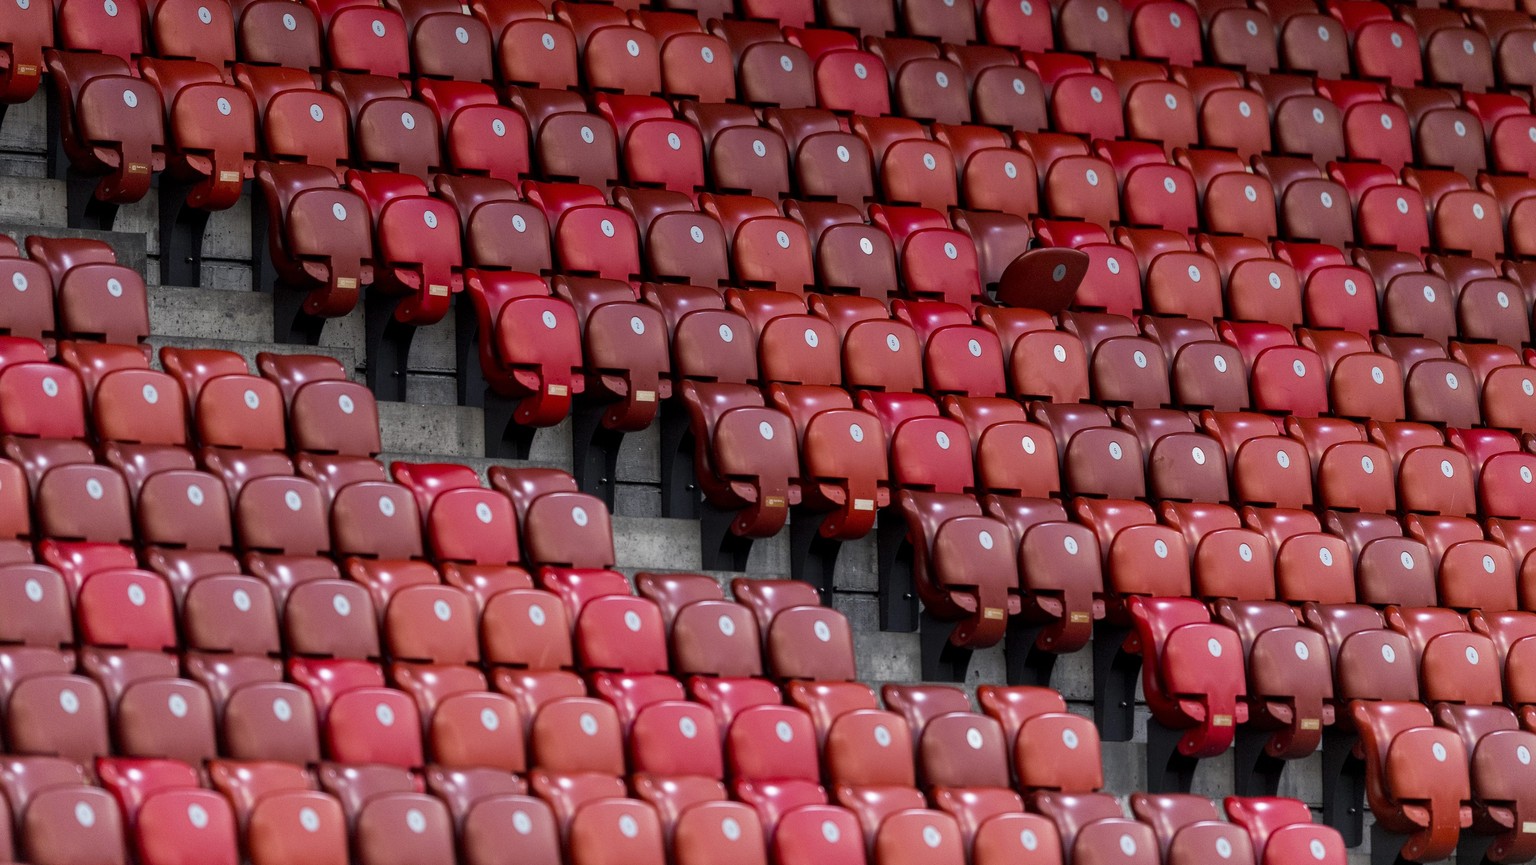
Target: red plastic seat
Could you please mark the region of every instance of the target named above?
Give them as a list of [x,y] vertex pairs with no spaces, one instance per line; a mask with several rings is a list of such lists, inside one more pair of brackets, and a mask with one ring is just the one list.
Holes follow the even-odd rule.
[[1343,840],[1338,831],[1330,827],[1313,825],[1310,810],[1298,800],[1254,797],[1228,797],[1223,805],[1230,820],[1248,831],[1258,865],[1279,865],[1305,855],[1328,865],[1340,865],[1348,860]]
[[373,282],[373,232],[366,202],[359,195],[341,186],[333,170],[322,166],[276,165],[264,162],[257,166],[257,178],[269,213],[268,246],[280,279],[291,289],[308,291],[302,309],[311,316],[340,317],[351,311],[360,300],[362,284]]
[[[157,90],[149,83],[132,75],[123,55],[47,51],[48,70],[61,87],[62,145],[73,169],[89,176],[101,176],[96,187],[97,200],[111,204],[126,204],[143,199],[153,175],[166,169],[164,110]],[[131,26],[111,23],[111,16],[104,16],[93,26],[122,34],[124,39],[142,40],[137,21]],[[75,25],[89,32],[93,24],[81,20]],[[86,4],[77,2],[71,8],[83,10]]]
[[1451,731],[1435,728],[1428,708],[1417,704],[1357,701],[1350,709],[1360,731],[1366,766],[1367,801],[1378,821],[1389,831],[1407,837],[1400,855],[1429,862],[1453,851],[1463,827],[1471,825],[1470,782],[1466,769],[1467,757],[1461,738]]

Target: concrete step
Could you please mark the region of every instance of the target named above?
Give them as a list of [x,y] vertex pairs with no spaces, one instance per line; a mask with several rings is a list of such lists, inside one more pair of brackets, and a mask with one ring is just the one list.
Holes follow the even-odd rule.
[[[246,290],[216,291],[212,289],[162,286],[149,289],[152,332],[165,337],[248,341],[270,339],[273,332],[273,295]],[[441,323],[417,330],[409,355],[407,393],[411,401],[429,404],[453,405],[457,403],[453,377],[456,371],[453,319],[451,315]],[[319,340],[320,347],[350,351],[359,369],[366,363],[365,321],[360,306],[347,316],[328,321]]]

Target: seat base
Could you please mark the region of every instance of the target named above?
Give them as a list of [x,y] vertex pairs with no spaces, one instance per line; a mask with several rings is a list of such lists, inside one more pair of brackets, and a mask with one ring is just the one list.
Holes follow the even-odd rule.
[[1137,682],[1142,662],[1141,655],[1125,651],[1125,644],[1132,631],[1129,627],[1100,621],[1095,623],[1093,642],[1094,664],[1094,718],[1103,741],[1131,741],[1134,731],[1134,711]]
[[204,238],[211,211],[190,205],[187,200],[188,195],[196,184],[177,181],[167,173],[160,178],[159,191],[159,213],[161,284],[177,286],[202,286],[201,270]]
[[[1324,823],[1337,829],[1341,834],[1347,847],[1357,847],[1363,842],[1363,819],[1365,795],[1365,770],[1363,761],[1354,755],[1353,750],[1359,737],[1353,729],[1342,729],[1337,725],[1324,728],[1322,748],[1322,815]],[[1388,845],[1394,857],[1401,843],[1394,846]]]
[[1273,734],[1269,731],[1240,728],[1236,734],[1234,742],[1234,795],[1248,797],[1277,797],[1281,777],[1288,761],[1272,757],[1265,749]]
[[[407,365],[410,347],[417,328],[399,321],[394,314],[405,297],[388,295],[371,286],[364,298],[365,321],[366,384],[379,401],[407,401]],[[492,446],[489,438],[486,446]]]
[[841,540],[822,536],[819,529],[831,513],[814,511],[804,506],[796,506],[791,510],[790,527],[790,566],[792,578],[809,583],[816,588],[824,603],[828,600],[833,589],[833,579],[837,560],[843,544]]

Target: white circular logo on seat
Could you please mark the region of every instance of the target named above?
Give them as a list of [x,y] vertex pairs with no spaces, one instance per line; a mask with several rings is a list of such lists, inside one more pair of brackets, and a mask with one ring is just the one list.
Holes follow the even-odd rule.
[[451,618],[452,613],[450,605],[444,600],[439,599],[433,603],[433,612],[435,617],[442,622],[448,622]]
[[146,603],[147,599],[146,593],[143,587],[136,583],[132,583],[127,589],[127,597],[131,604],[135,606],[141,607]]
[[72,715],[78,713],[80,706],[79,698],[73,690],[67,689],[62,689],[59,695],[59,703],[62,710],[66,713]]
[[1133,353],[1133,361],[1138,368],[1145,369],[1148,363],[1146,355],[1143,351],[1138,350]]
[[260,397],[252,390],[247,389],[243,395],[243,401],[248,409],[254,410],[260,408]]
[[600,222],[600,230],[605,236],[610,238],[614,237],[616,230],[614,224],[611,220],[605,219]]
[[695,225],[690,227],[689,232],[690,237],[695,244],[702,244],[704,241],[704,234],[702,228],[699,226]]
[[1396,201],[1396,207],[1400,214],[1406,214],[1409,208],[1405,198],[1399,197]]
[[221,97],[216,100],[216,106],[221,115],[227,116],[231,114],[232,108],[231,104],[227,98]]
[[541,318],[543,323],[547,329],[555,329],[557,326],[557,319],[553,311],[549,310],[545,310],[542,314]]
[[1354,280],[1350,279],[1346,279],[1344,285],[1345,292],[1350,296],[1355,296],[1359,290]]
[[492,521],[493,515],[492,511],[489,505],[485,502],[481,502],[476,505],[475,512],[476,518],[484,524],[488,524]]
[[1062,742],[1068,749],[1073,750],[1077,749],[1079,745],[1079,738],[1073,729],[1063,729],[1062,736]]
[[1400,554],[1400,562],[1403,568],[1407,570],[1412,570],[1414,567],[1415,560],[1413,556],[1410,552],[1405,551]]
[[1212,657],[1219,658],[1222,653],[1222,646],[1219,640],[1215,638],[1209,638],[1207,645],[1208,651]]
[[528,612],[528,617],[531,623],[536,627],[541,627],[546,623],[547,619],[546,614],[541,606],[535,604],[530,606]]
[[1299,378],[1305,377],[1306,373],[1306,367],[1304,363],[1300,358],[1293,361],[1293,373]]
[[1533,482],[1533,474],[1531,470],[1528,466],[1522,466],[1520,469],[1520,477],[1523,482],[1529,484]]
[[339,616],[346,617],[350,615],[351,609],[349,598],[341,594],[337,594],[333,596],[332,607]]
[[29,285],[25,275],[19,272],[15,272],[12,276],[11,281],[16,291],[24,293],[28,289]]
[[855,76],[861,80],[867,79],[868,74],[866,66],[862,63],[854,63],[853,70]]
[[1230,859],[1232,854],[1232,846],[1229,840],[1225,838],[1218,838],[1215,844],[1215,851],[1222,859]]
[[711,46],[702,46],[700,52],[701,59],[707,64],[712,64],[715,56]]
[[378,507],[381,514],[386,517],[394,517],[396,510],[396,506],[392,499],[387,496],[381,496],[378,503]]
[[481,710],[480,717],[481,726],[488,731],[494,732],[500,726],[500,719],[496,712],[490,708]]
[[995,544],[991,533],[986,531],[981,531],[978,535],[978,540],[983,549],[987,550],[991,550]]
[[[1245,118],[1251,117],[1252,110],[1248,102],[1242,100],[1238,105],[1238,109],[1241,116]],[[1251,22],[1249,26],[1253,26]]]
[[793,71],[794,65],[792,58],[787,55],[781,55],[779,63],[782,69],[787,72]]
[[292,717],[292,708],[290,704],[286,699],[280,697],[273,700],[272,708],[273,714],[279,722],[286,723],[290,721]]
[[579,718],[578,724],[581,731],[586,735],[590,737],[596,735],[598,731],[598,723],[594,716],[589,713],[583,713]]
[[1177,189],[1177,185],[1172,177],[1165,177],[1163,184],[1166,192],[1170,194],[1175,193]]
[[[1021,78],[1015,78],[1012,85],[1013,90],[1018,95],[1023,95],[1026,91],[1026,84]],[[1533,129],[1533,134],[1536,134],[1536,129]]]
[[891,743],[891,735],[889,729],[883,725],[877,725],[874,730],[873,736],[877,744],[881,747],[888,747]]
[[301,826],[307,831],[313,833],[317,831],[320,827],[320,819],[316,811],[309,807],[305,807],[300,810],[299,821]]
[[591,144],[595,142],[595,134],[590,126],[583,126],[580,130],[580,136],[584,143]]
[[1090,186],[1097,186],[1099,182],[1099,179],[1096,171],[1092,169],[1088,169],[1085,173],[1085,178]]
[[372,31],[376,37],[383,37],[386,33],[386,29],[384,23],[380,20],[375,19],[372,23]]
[[1522,745],[1517,747],[1516,755],[1518,760],[1524,765],[1529,765],[1531,761],[1531,752],[1527,746]]
[[1109,18],[1109,14],[1106,8],[1101,6],[1096,9],[1096,16],[1100,22],[1107,22]]
[[[1253,558],[1253,551],[1251,546],[1247,543],[1241,543],[1238,548],[1239,556],[1244,562],[1251,562]],[[1203,459],[1196,461],[1203,463]]]
[[93,826],[95,822],[95,814],[91,805],[84,801],[78,801],[74,808],[74,815],[76,820],[82,827],[89,828]]
[[515,231],[522,233],[526,232],[527,224],[525,218],[519,214],[515,214],[512,219],[512,225]]
[[577,526],[584,527],[588,524],[588,515],[584,508],[577,506],[572,508],[571,513],[572,520]]
[[1476,219],[1483,220],[1485,215],[1485,211],[1481,203],[1474,203],[1472,207],[1472,212]]
[[349,415],[353,414],[355,410],[355,406],[354,402],[350,396],[346,394],[341,394],[338,398],[337,404],[339,409],[345,414]]
[[1312,839],[1309,844],[1309,850],[1311,854],[1316,860],[1321,861],[1326,857],[1326,849],[1324,843],[1317,839]]
[[1167,558],[1168,554],[1168,547],[1165,541],[1159,539],[1154,542],[1153,549],[1155,554],[1160,558]]
[[1062,363],[1066,362],[1067,358],[1067,353],[1064,345],[1059,343],[1053,346],[1053,356],[1057,362]]
[[347,217],[347,211],[344,205],[338,202],[333,204],[332,209],[333,217],[338,221],[345,221]]
[[1425,285],[1423,291],[1423,295],[1426,301],[1431,303],[1435,302],[1437,296],[1433,287],[1429,285]]
[[1316,123],[1321,124],[1325,122],[1325,116],[1323,112],[1320,108],[1314,108],[1312,112],[1312,117]]
[[681,141],[679,136],[675,133],[669,133],[667,137],[667,141],[669,148],[675,151],[680,150],[681,146]]
[[782,743],[790,743],[793,739],[793,730],[789,723],[785,721],[779,721],[775,726],[775,735]]
[[717,621],[718,627],[721,633],[725,636],[730,637],[734,635],[735,629],[734,621],[727,615],[721,615]]
[[41,388],[45,395],[50,398],[56,397],[59,390],[56,380],[51,377],[45,377],[42,381]]
[[1385,662],[1389,664],[1395,663],[1395,652],[1392,646],[1388,645],[1383,645],[1381,648],[1381,654]]
[[947,434],[942,431],[936,432],[935,441],[939,448],[946,450],[950,447],[950,440]]
[[409,830],[415,834],[421,834],[425,832],[426,828],[426,819],[423,813],[419,810],[414,808],[408,810],[406,817],[406,824]]
[[762,421],[759,425],[759,432],[761,437],[766,441],[771,441],[774,436],[774,430],[772,425],[766,421]]
[[932,826],[928,826],[923,829],[922,836],[924,843],[931,848],[937,848],[942,841],[942,836],[940,831],[936,828]]
[[634,610],[624,612],[623,620],[626,628],[632,632],[636,632],[640,631],[642,624],[641,618]]
[[850,436],[854,442],[859,443],[864,440],[864,433],[861,426],[855,422],[854,424],[850,424],[849,430]]
[[1067,269],[1064,264],[1058,264],[1053,268],[1052,275],[1052,280],[1056,282],[1062,281],[1066,275]]
[[887,335],[886,340],[886,344],[890,352],[898,352],[901,347],[900,339],[893,333]]
[[1213,358],[1213,365],[1219,373],[1226,373],[1228,369],[1228,364],[1224,356],[1218,355]]
[[790,239],[787,232],[781,230],[776,233],[776,241],[779,247],[784,249],[788,249],[790,245]]
[[205,829],[209,821],[209,816],[206,810],[200,805],[194,803],[188,806],[187,813],[189,823],[196,829]]
[[836,150],[836,155],[839,161],[846,163],[850,161],[851,155],[847,147],[842,145],[839,145]]
[[376,707],[375,714],[376,718],[380,725],[387,727],[392,726],[395,720],[394,712],[390,706],[384,703],[379,703]]
[[1445,762],[1448,757],[1447,751],[1443,744],[1439,742],[1434,742],[1430,751],[1437,762]]
[[1032,830],[1026,829],[1020,833],[1020,843],[1026,850],[1033,851],[1037,849],[1039,843],[1037,835]]
[[1469,646],[1465,650],[1465,655],[1467,662],[1471,665],[1475,666],[1479,663],[1480,659],[1479,653],[1475,647]]
[[819,344],[819,337],[814,329],[807,328],[804,332],[804,342],[811,348],[816,348]]
[[1123,456],[1123,450],[1121,446],[1118,442],[1110,442],[1108,448],[1108,452],[1112,459],[1117,460],[1121,460]]
[[936,161],[931,153],[925,153],[922,160],[924,165],[927,170],[932,171],[936,169]]
[[494,135],[498,137],[504,137],[506,132],[505,122],[501,118],[497,118],[492,121],[491,127]]
[[242,613],[250,611],[252,604],[249,593],[242,589],[236,589],[231,595],[231,600],[234,607]]
[[300,510],[302,506],[302,501],[299,495],[294,490],[289,490],[284,495],[284,503],[291,511],[296,512]]
[[830,628],[824,620],[818,620],[813,625],[813,633],[819,642],[830,642],[831,636]]
[[1099,87],[1095,86],[1090,88],[1090,96],[1095,103],[1102,103],[1104,97],[1102,91]]
[[1332,38],[1326,26],[1319,26],[1317,32],[1319,40],[1323,42],[1328,42]]
[[1005,176],[1009,179],[1016,179],[1018,175],[1018,170],[1013,162],[1010,161],[1005,163],[1004,169]]
[[107,279],[106,287],[109,294],[113,297],[121,297],[123,293],[123,285],[118,279],[114,278]]
[[1373,367],[1371,371],[1371,378],[1375,384],[1380,385],[1384,383],[1384,371],[1379,367]]
[[741,836],[741,829],[739,824],[735,819],[727,817],[721,821],[721,831],[723,836],[729,841],[734,842],[739,840]]
[[1389,114],[1383,113],[1380,120],[1381,124],[1384,129],[1389,130],[1392,128],[1393,124],[1392,118]]
[[1508,309],[1510,304],[1510,300],[1507,293],[1508,292],[1500,291],[1496,293],[1496,299],[1501,309]]
[[968,343],[968,352],[974,357],[980,357],[982,353],[982,348],[977,339],[971,339]]
[[1445,381],[1448,388],[1454,390],[1459,388],[1459,382],[1458,377],[1453,373],[1448,372],[1445,376]]
[[1326,567],[1331,567],[1333,563],[1333,557],[1331,551],[1327,548],[1321,548],[1319,551],[1319,561]]
[[840,832],[837,826],[831,820],[824,821],[821,828],[824,839],[829,843],[835,844],[840,840]]
[[173,716],[177,718],[184,718],[188,712],[188,705],[186,699],[180,694],[171,694],[167,701],[167,705],[168,709]]
[[145,384],[141,390],[141,395],[144,401],[148,404],[153,405],[158,402],[158,389],[152,384]]
[[44,593],[42,586],[36,579],[28,579],[24,585],[24,593],[29,600],[35,603],[39,602],[43,599]]
[[1122,851],[1126,856],[1134,856],[1137,850],[1137,846],[1134,839],[1128,834],[1121,836],[1119,844]]
[[1333,199],[1330,193],[1325,191],[1320,194],[1320,203],[1326,208],[1331,208],[1333,205]]
[[546,50],[554,50],[556,46],[555,41],[551,33],[544,33],[541,38],[541,43]]
[[983,734],[976,728],[971,728],[967,730],[965,738],[968,745],[974,750],[978,750],[982,748],[984,744]]
[[[1111,274],[1118,275],[1121,269],[1120,261],[1116,258],[1112,257],[1107,262],[1107,267]],[[1096,175],[1094,175],[1094,183],[1096,183]]]
[[681,735],[688,739],[694,739],[697,735],[697,726],[695,721],[691,718],[685,716],[679,720],[679,731]]
[[1077,555],[1079,551],[1079,545],[1075,538],[1069,536],[1064,539],[1063,546],[1066,552],[1070,555]]
[[284,13],[282,19],[282,23],[285,29],[291,31],[296,30],[297,23],[295,17],[290,13]]
[[729,325],[725,324],[721,324],[718,329],[718,333],[722,341],[726,343],[732,342],[734,336],[733,331]]
[[1473,55],[1475,52],[1475,48],[1473,42],[1469,39],[1463,41],[1463,45],[1462,45],[1464,52],[1468,55]]
[[633,332],[638,335],[642,335],[646,332],[646,328],[645,324],[641,318],[637,316],[632,316],[630,320],[630,326]]

